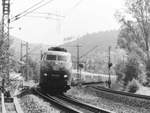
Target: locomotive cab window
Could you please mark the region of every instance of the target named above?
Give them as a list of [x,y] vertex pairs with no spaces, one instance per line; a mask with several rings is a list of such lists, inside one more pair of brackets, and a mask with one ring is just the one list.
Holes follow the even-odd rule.
[[67,57],[65,56],[58,56],[57,59],[58,57],[58,61],[67,61]]
[[46,58],[46,60],[56,60],[56,55],[47,55]]

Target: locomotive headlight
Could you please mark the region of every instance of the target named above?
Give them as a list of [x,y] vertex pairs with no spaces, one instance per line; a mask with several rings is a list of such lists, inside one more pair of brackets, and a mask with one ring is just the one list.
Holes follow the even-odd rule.
[[69,75],[64,75],[64,78],[67,78],[68,76]]
[[44,72],[44,76],[47,76],[49,74],[45,73]]

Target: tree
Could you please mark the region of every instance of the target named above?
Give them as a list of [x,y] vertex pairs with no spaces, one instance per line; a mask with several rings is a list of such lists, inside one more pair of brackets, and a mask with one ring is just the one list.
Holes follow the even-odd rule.
[[127,0],[125,1],[126,11],[125,9],[123,13],[118,12],[116,16],[118,20],[121,24],[121,27],[119,36],[118,41],[117,43],[119,47],[125,49],[129,55],[132,53],[134,53],[138,59],[139,62],[145,65],[147,76],[149,72],[150,74],[150,67],[148,61],[150,61],[149,49],[150,43],[150,0]]
[[124,13],[124,16],[120,13],[117,14],[117,17],[120,23],[122,23],[120,34],[119,33],[118,45],[122,48],[126,49],[128,52],[135,51],[140,55],[140,54],[143,55],[142,57],[146,55],[146,61],[149,60],[149,46],[150,40],[149,42],[150,30],[150,16],[149,18],[150,12],[150,0],[128,0],[125,2],[127,9],[126,13]]
[[138,63],[136,58],[134,56],[136,55],[131,55],[133,56],[129,56],[126,62],[124,62],[122,61],[115,65],[115,68],[114,68],[116,72],[117,78],[117,82],[123,85],[123,90],[125,90],[128,85],[128,83],[134,79],[138,79],[140,73],[139,68],[139,63]]
[[114,69],[116,73],[117,77],[117,82],[118,82],[122,81],[125,76],[125,71],[124,73],[125,67],[125,63],[121,61],[120,63],[119,61],[119,63],[115,65]]

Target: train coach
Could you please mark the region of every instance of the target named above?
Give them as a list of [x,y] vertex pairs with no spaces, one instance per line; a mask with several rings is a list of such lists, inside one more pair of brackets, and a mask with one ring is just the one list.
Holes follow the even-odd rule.
[[[77,70],[72,70],[72,76],[73,80],[71,81],[75,81],[80,78],[77,78],[80,76],[81,81],[84,82],[104,82],[108,81],[109,75],[105,74],[101,74],[93,73],[82,71],[81,72],[77,74]],[[111,81],[114,82],[115,82],[117,78],[116,75],[110,75]]]

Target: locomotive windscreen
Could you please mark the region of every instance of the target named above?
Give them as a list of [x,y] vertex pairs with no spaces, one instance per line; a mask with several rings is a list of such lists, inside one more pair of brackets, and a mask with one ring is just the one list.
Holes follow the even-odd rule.
[[47,55],[46,60],[56,60],[56,55]]
[[59,55],[52,55],[48,54],[46,57],[46,60],[54,60],[63,61],[67,61],[67,56]]
[[65,56],[58,56],[58,60],[61,61],[67,61],[67,57]]

